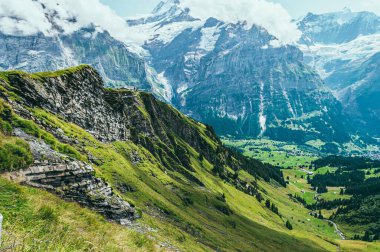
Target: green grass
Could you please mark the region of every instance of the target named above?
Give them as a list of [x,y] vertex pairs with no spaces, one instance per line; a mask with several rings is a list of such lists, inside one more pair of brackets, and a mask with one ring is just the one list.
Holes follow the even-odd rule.
[[321,198],[325,200],[331,201],[337,199],[348,199],[352,197],[349,195],[343,194],[345,195],[340,195],[340,187],[328,187],[328,192],[326,193],[321,194]]
[[257,140],[241,140],[223,139],[223,143],[231,147],[236,148],[242,151],[244,155],[258,159],[266,163],[285,168],[298,167],[308,167],[312,161],[316,160],[316,155],[312,153],[305,150],[299,146],[283,142],[276,141],[263,139]]
[[25,168],[29,166],[33,162],[33,158],[27,143],[21,139],[16,138],[10,136],[13,129],[9,121],[13,114],[11,108],[7,105],[0,99],[0,172],[13,171]]
[[88,65],[81,65],[57,71],[44,72],[40,72],[31,74],[27,74],[31,77],[36,79],[47,78],[59,77],[59,76],[71,74],[79,71],[85,68],[90,68],[90,66]]
[[[0,125],[5,125],[6,129],[2,129],[5,134],[7,130],[11,130],[13,128],[20,128],[26,133],[43,140],[48,144],[55,150],[74,158],[81,160],[84,160],[84,157],[73,147],[67,144],[64,144],[57,140],[52,134],[47,132],[43,130],[33,121],[24,119],[14,113],[6,103],[3,99],[0,98]],[[25,155],[28,157],[27,153],[27,149],[24,144],[20,141],[15,140],[11,141],[8,140],[7,142],[3,141],[5,145],[6,144],[13,145],[12,149],[16,152],[23,152],[19,155]],[[41,119],[45,119],[49,117],[47,116],[44,117],[40,116]],[[36,114],[38,117],[39,115],[37,112]],[[46,112],[45,115],[49,115]]]
[[26,168],[33,162],[33,158],[29,146],[24,140],[12,137],[5,137],[0,131],[0,172],[8,172]]
[[[284,176],[287,180],[289,186],[283,191],[288,194],[297,195],[303,198],[309,205],[317,202],[316,198],[330,201],[337,199],[350,199],[351,195],[340,195],[341,187],[328,187],[328,192],[320,194],[316,193],[307,182],[307,177],[306,173],[300,169],[310,170],[306,167],[317,157],[311,157],[308,153],[305,157],[289,154],[298,148],[266,140],[249,140],[247,141],[228,141],[227,145],[233,146],[243,150],[244,154],[248,156],[255,156],[265,162],[271,163],[277,165],[280,161],[280,166],[284,167],[283,172]],[[279,206],[280,212],[291,213],[287,217],[291,222],[293,226],[301,225],[303,230],[307,230],[312,233],[319,234],[327,240],[340,246],[340,251],[380,251],[379,243],[371,244],[365,243],[358,241],[338,241],[334,230],[325,221],[317,219],[308,215],[308,211],[299,202],[297,207],[293,207],[289,210],[289,204],[281,200],[275,204]],[[347,237],[352,237],[359,229],[362,230],[364,226],[349,226],[343,223],[338,223],[339,227]],[[322,167],[315,171],[314,174],[324,174],[328,172],[333,173],[338,169],[335,167]],[[322,210],[323,216],[327,218],[333,214],[338,209]],[[376,169],[371,169],[370,174],[366,178],[374,177],[379,175],[372,172]],[[282,199],[278,192],[274,192],[274,200]],[[270,193],[272,189],[264,190]],[[315,145],[319,143],[308,143]],[[366,174],[368,170],[363,170]],[[293,223],[296,219],[296,224]]]
[[318,168],[315,172],[315,174],[326,174],[327,172],[332,173],[333,173],[338,169],[335,167],[320,167],[322,168]]
[[12,251],[29,251],[33,252],[52,251],[155,251],[154,242],[145,235],[141,235],[136,232],[107,221],[101,216],[74,203],[68,203],[47,192],[27,187],[16,185],[0,177],[0,212],[4,215],[3,230],[3,247],[13,246]]

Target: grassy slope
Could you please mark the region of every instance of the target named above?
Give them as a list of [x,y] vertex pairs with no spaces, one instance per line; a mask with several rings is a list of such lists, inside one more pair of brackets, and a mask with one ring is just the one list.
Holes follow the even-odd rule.
[[[199,179],[205,183],[205,188],[194,188],[192,184],[182,184],[165,173],[159,163],[147,150],[130,142],[116,142],[112,144],[106,144],[98,142],[90,135],[75,125],[68,124],[55,116],[41,110],[36,110],[36,114],[47,123],[57,126],[62,129],[68,136],[78,139],[86,145],[85,150],[100,160],[97,167],[98,174],[117,186],[121,183],[125,183],[138,190],[134,192],[128,192],[124,194],[125,198],[141,208],[145,212],[151,212],[158,207],[167,213],[158,218],[152,218],[145,214],[141,221],[159,230],[163,237],[168,236],[172,243],[181,248],[190,248],[193,252],[197,246],[193,237],[181,238],[186,237],[185,230],[207,245],[212,248],[231,249],[240,249],[248,252],[253,246],[261,250],[273,251],[282,247],[281,243],[285,243],[287,248],[301,251],[306,246],[311,250],[318,250],[318,244],[310,247],[294,237],[289,236],[280,218],[267,210],[252,197],[241,192],[207,172],[213,167],[206,161],[199,162],[198,153],[185,143],[180,143],[190,150],[192,158],[192,163]],[[215,210],[214,204],[224,204],[216,200],[216,196],[224,194],[226,195],[227,203],[236,214],[229,216]],[[129,161],[129,153],[138,153],[141,160],[136,166]],[[193,205],[187,205],[182,202],[185,196],[191,198]],[[180,229],[168,224],[173,222],[173,218]],[[246,243],[254,237],[253,244]],[[228,233],[229,239],[224,239]],[[324,244],[330,249],[330,244]],[[320,243],[321,239],[314,239]],[[175,173],[174,176],[182,177]]]
[[122,227],[116,224],[107,222],[104,218],[89,210],[85,209],[74,203],[68,203],[47,192],[27,187],[17,185],[0,177],[0,211],[4,216],[4,222],[3,247],[12,247],[11,251],[126,251],[152,251],[156,249],[153,241],[149,240],[146,235],[142,235],[134,231]]
[[[135,192],[117,192],[144,212],[143,217],[139,222],[142,226],[148,225],[154,229],[145,229],[145,234],[151,236],[152,241],[125,228],[107,222],[101,217],[72,203],[65,203],[54,196],[38,190],[18,186],[4,180],[0,180],[2,194],[0,200],[9,208],[1,209],[5,216],[5,227],[28,247],[34,249],[35,237],[42,241],[47,241],[54,238],[62,251],[84,250],[93,246],[98,250],[123,251],[127,248],[133,251],[139,247],[144,250],[156,250],[153,244],[162,241],[168,241],[175,246],[186,251],[204,251],[213,249],[250,251],[254,250],[267,251],[332,251],[336,249],[335,235],[319,220],[313,220],[312,225],[303,222],[307,216],[306,210],[294,211],[299,208],[298,204],[288,199],[284,188],[258,181],[261,188],[270,199],[278,205],[284,217],[281,218],[267,209],[253,197],[243,193],[210,173],[212,166],[208,161],[199,159],[199,154],[181,139],[177,139],[177,143],[188,150],[195,176],[205,183],[204,187],[196,186],[177,172],[168,170],[144,148],[131,142],[100,143],[84,130],[40,109],[34,109],[30,111],[46,125],[62,129],[65,135],[79,142],[70,149],[33,122],[20,119],[14,115],[11,121],[14,126],[20,127],[51,144],[59,151],[74,155],[86,161],[88,153],[97,158],[94,165],[98,176],[103,177],[116,188],[121,188],[125,185],[135,188]],[[195,123],[200,133],[212,144],[216,144],[203,133],[205,126]],[[288,218],[293,223],[294,231],[288,231],[283,224]],[[40,245],[43,247],[29,251],[46,251],[51,245]],[[218,209],[232,209],[233,214],[226,215]],[[240,176],[246,179],[254,179],[248,174],[243,172]],[[134,164],[130,153],[139,158],[139,162]],[[57,231],[48,223],[52,221],[57,223]],[[226,203],[218,199],[223,193],[226,198]],[[7,94],[11,98],[18,99],[12,94]],[[21,239],[27,234],[29,239]],[[74,238],[65,234],[71,233]],[[14,200],[20,199],[20,204]]]

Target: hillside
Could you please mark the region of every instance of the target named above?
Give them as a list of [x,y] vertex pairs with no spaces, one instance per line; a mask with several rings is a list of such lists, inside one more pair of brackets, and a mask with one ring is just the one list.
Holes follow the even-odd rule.
[[[53,245],[42,241],[55,239],[62,251],[96,249],[102,251],[170,250],[197,251],[221,250],[228,251],[283,251],[331,251],[336,249],[338,237],[324,221],[316,219],[307,222],[308,212],[297,203],[289,199],[281,171],[274,167],[246,157],[225,148],[210,128],[191,119],[146,93],[127,90],[117,90],[104,89],[102,81],[95,70],[87,65],[55,72],[29,74],[17,71],[1,73],[1,139],[0,154],[9,158],[2,160],[0,167],[3,174],[0,183],[1,204],[0,209],[5,218],[6,241],[15,240],[31,251],[46,251]],[[287,221],[291,222],[293,230],[289,230],[284,226]],[[360,244],[360,248],[367,248],[366,244]],[[95,210],[97,214],[81,207]],[[74,203],[65,203],[63,198]],[[43,192],[43,188],[54,194]],[[71,236],[61,235],[66,232]]]

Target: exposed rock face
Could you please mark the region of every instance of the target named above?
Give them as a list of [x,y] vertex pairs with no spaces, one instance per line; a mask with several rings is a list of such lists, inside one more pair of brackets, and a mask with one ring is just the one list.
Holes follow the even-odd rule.
[[371,57],[370,59],[365,62],[357,69],[351,69],[351,78],[344,78],[342,73],[339,74],[345,81],[349,86],[339,91],[339,97],[343,104],[346,111],[353,119],[356,124],[358,131],[363,134],[367,134],[370,136],[380,137],[380,104],[379,100],[380,94],[380,52]]
[[35,161],[34,165],[25,170],[14,172],[7,174],[9,178],[18,182],[34,187],[44,189],[57,194],[64,199],[79,203],[100,213],[109,219],[117,221],[124,219],[132,219],[138,217],[133,207],[117,195],[113,193],[113,189],[103,180],[95,176],[95,171],[90,165],[80,161],[74,160],[53,150],[42,141],[26,134],[17,128],[14,133],[17,136],[23,138],[29,142]]
[[[166,133],[173,130],[179,135],[198,147],[202,146],[202,139],[196,131],[187,123],[181,119],[181,115],[175,109],[167,110],[165,105],[150,95],[143,93],[134,92],[129,90],[108,90],[103,88],[103,82],[99,74],[92,68],[88,66],[83,66],[83,68],[75,73],[53,77],[49,77],[41,79],[35,79],[17,74],[8,76],[13,86],[13,91],[22,97],[25,104],[31,107],[39,106],[62,116],[67,120],[76,124],[87,130],[93,135],[101,141],[130,140],[138,141],[142,135],[146,137],[157,137],[164,142],[170,144],[170,140]],[[141,109],[143,107],[150,113],[145,115]],[[215,135],[211,136],[216,139]]]
[[33,166],[24,171],[18,172],[18,176],[24,178],[21,182],[31,186],[44,189],[56,193],[65,199],[79,203],[84,206],[88,207],[100,213],[110,219],[118,221],[122,219],[132,218],[136,217],[135,212],[133,207],[114,193],[111,187],[101,179],[95,177],[93,168],[85,163],[76,161],[71,161],[71,162],[55,164],[41,164]]
[[369,12],[353,12],[347,8],[342,11],[323,14],[318,14],[308,13],[303,19],[298,22],[299,29],[303,32],[301,42],[310,45],[319,43],[322,44],[339,44],[348,42],[353,40],[360,36],[372,34],[380,32],[380,18],[375,13]]

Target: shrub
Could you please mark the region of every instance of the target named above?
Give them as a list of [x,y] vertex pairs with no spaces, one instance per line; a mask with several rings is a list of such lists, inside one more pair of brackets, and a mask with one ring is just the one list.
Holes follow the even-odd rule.
[[38,217],[43,220],[45,221],[52,222],[56,222],[58,219],[58,217],[54,210],[49,206],[42,206],[38,211]]
[[12,138],[5,138],[2,136],[0,136],[0,172],[14,171],[27,168],[33,161],[33,157],[30,151],[29,145],[24,141],[20,139]]
[[285,225],[287,229],[288,228],[290,230],[294,229],[293,228],[292,225],[289,221],[288,219]]

